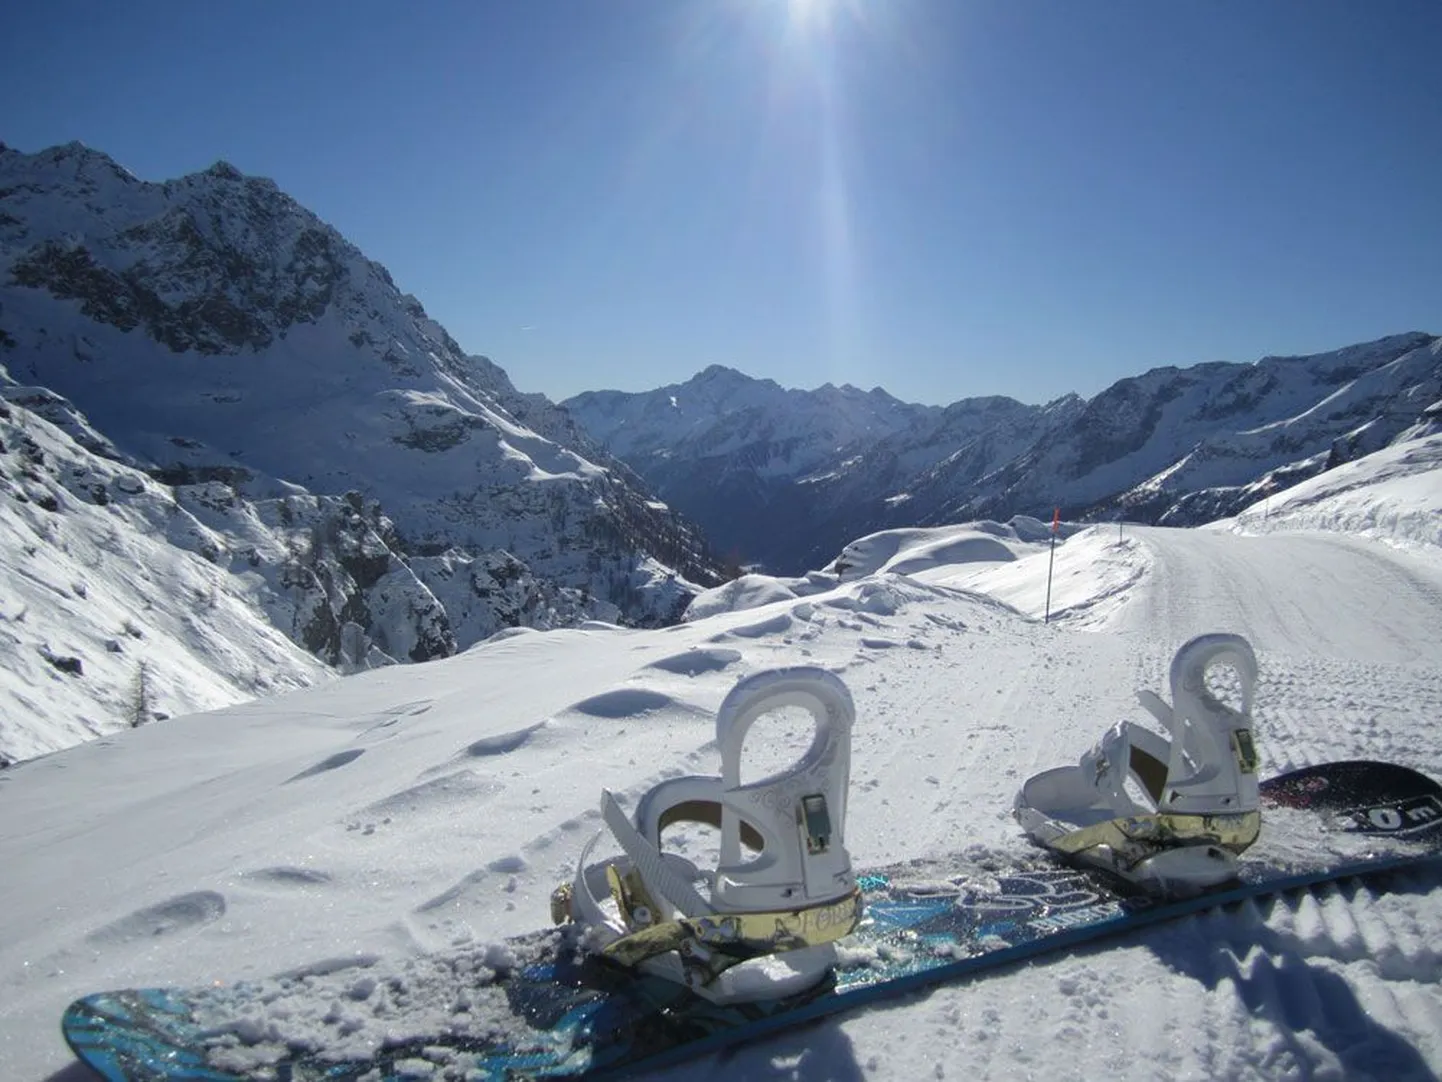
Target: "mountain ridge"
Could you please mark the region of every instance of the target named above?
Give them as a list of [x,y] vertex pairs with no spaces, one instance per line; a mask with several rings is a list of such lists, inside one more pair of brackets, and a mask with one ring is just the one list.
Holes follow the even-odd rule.
[[1442,397],[1442,339],[1424,332],[1407,332],[1318,354],[1265,357],[1251,363],[1211,361],[1188,367],[1160,366],[1118,381],[1088,400],[1071,393],[1039,406],[997,396],[963,399],[940,408],[895,402],[877,425],[853,430],[845,442],[813,438],[843,424],[824,391],[785,390],[770,381],[731,382],[731,396],[746,407],[719,405],[711,416],[690,415],[680,432],[665,404],[685,398],[701,376],[651,392],[588,392],[561,402],[598,443],[615,452],[736,559],[793,575],[821,565],[851,539],[882,529],[1049,513],[1056,507],[1079,520],[1125,516],[1159,524],[1194,525],[1237,511],[1265,488],[1294,482],[1390,443],[1417,425],[1427,407]]

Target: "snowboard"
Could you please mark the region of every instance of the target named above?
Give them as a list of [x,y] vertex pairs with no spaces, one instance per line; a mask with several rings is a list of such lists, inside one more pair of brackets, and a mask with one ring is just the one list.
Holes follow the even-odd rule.
[[975,852],[944,862],[911,862],[862,875],[864,923],[840,945],[839,964],[829,980],[799,996],[767,1003],[715,1005],[664,979],[625,970],[581,951],[574,928],[554,929],[482,948],[409,961],[382,972],[377,967],[294,974],[272,980],[202,988],[122,990],[86,996],[67,1008],[61,1028],[78,1058],[111,1082],[232,1082],[247,1078],[294,1082],[398,1082],[416,1079],[604,1078],[662,1067],[827,1016],[1199,911],[1360,876],[1383,883],[1388,874],[1442,856],[1442,786],[1414,770],[1386,762],[1346,761],[1299,769],[1262,782],[1263,836],[1244,856],[1237,880],[1190,898],[1150,898],[1094,869],[1064,866],[1037,848],[1014,853]]

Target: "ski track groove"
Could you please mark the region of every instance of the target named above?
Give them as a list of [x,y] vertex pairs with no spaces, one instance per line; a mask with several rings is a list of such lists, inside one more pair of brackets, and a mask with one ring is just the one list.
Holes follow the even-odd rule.
[[[1378,947],[1410,941],[1426,931],[1406,908],[1418,895],[1398,896],[1360,887],[1331,886],[1295,897],[1248,903],[1226,910],[1213,910],[1149,932],[1142,937],[1170,965],[1213,991],[1200,1003],[1206,1017],[1229,1010],[1231,1018],[1201,1025],[1202,1078],[1342,1077],[1430,1078],[1417,1046],[1417,1035],[1431,1034],[1423,1044],[1435,1048],[1439,1008],[1435,996],[1409,1018],[1391,985],[1438,980],[1436,958],[1397,951],[1378,959]],[[1170,1004],[1161,1013],[1172,1027],[1189,1017]],[[1249,1028],[1260,1040],[1225,1039]],[[1375,1075],[1367,1067],[1379,1055],[1383,1065]]]
[[[1016,1078],[1038,1046],[1064,1044],[1076,1053],[1076,1065],[1054,1079],[1191,1079],[1272,1080],[1282,1078],[1432,1079],[1425,1062],[1436,1056],[1439,1010],[1437,998],[1398,997],[1392,988],[1398,981],[1436,983],[1435,959],[1420,956],[1391,974],[1386,954],[1376,963],[1378,948],[1389,942],[1405,945],[1395,956],[1402,959],[1430,925],[1413,911],[1418,900],[1438,907],[1432,893],[1394,894],[1365,887],[1334,888],[1194,915],[1127,939],[1025,964],[995,978],[1009,982],[1007,1011],[996,1010],[988,980],[944,987],[845,1021],[859,1035],[883,1033],[889,1054],[915,1068],[912,1077],[932,1077],[931,1062],[907,1047],[911,1039],[891,1036],[885,1016],[892,1010],[922,1011],[921,1029],[935,1036],[925,1047],[965,1046],[967,1078]],[[888,1058],[872,1054],[867,1069]]]

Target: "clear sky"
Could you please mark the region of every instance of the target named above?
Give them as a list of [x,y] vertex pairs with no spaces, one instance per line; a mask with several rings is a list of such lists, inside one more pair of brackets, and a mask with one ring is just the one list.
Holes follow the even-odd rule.
[[1150,366],[1317,351],[1407,330],[1442,330],[1442,1],[1425,0],[427,0],[416,2],[233,0],[48,0],[8,5],[0,38],[0,140],[27,152],[76,138],[110,154],[143,179],[162,180],[227,159],[245,172],[269,176],[376,259],[471,351],[491,356],[521,389],[561,398],[588,388],[651,389],[719,363],[799,388],[847,382],[931,404],[998,392],[1036,403],[1071,390],[1087,395]]

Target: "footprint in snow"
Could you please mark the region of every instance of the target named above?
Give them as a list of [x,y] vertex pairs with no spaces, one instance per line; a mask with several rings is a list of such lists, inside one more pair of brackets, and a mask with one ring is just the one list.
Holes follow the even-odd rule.
[[286,780],[287,784],[333,770],[348,764],[364,754],[364,749],[352,749],[333,754],[320,762],[300,772]]
[[792,627],[793,619],[789,614],[782,613],[753,624],[736,627],[712,637],[711,641],[723,641],[730,636],[754,639],[768,635],[784,633]]
[[699,648],[656,660],[645,667],[670,673],[692,677],[706,673],[722,671],[742,658],[740,652],[733,649],[719,648],[706,649]]
[[532,737],[546,726],[547,722],[543,721],[522,729],[479,739],[466,746],[464,754],[473,757],[487,757],[506,754],[518,749],[530,741]]
[[646,689],[628,688],[605,692],[580,701],[572,705],[571,710],[595,717],[614,719],[644,715],[673,705],[676,701],[670,696]]
[[302,888],[321,885],[331,882],[332,878],[330,874],[322,871],[294,866],[270,866],[240,873],[241,878],[266,886],[281,888]]
[[138,910],[88,934],[85,940],[92,944],[104,946],[117,946],[158,936],[169,935],[209,923],[221,917],[227,911],[224,895],[213,891],[199,891],[179,895],[162,902]]
[[441,893],[421,903],[414,908],[414,913],[423,914],[453,907],[459,902],[469,899],[490,898],[496,890],[499,877],[507,877],[501,883],[501,889],[509,893],[514,891],[513,877],[524,872],[530,864],[521,854],[511,854],[491,861],[484,868],[472,871]]
[[505,788],[502,783],[484,777],[470,770],[458,770],[401,790],[366,807],[363,811],[367,815],[388,821],[397,814],[408,814],[463,804],[468,805],[476,801],[493,796]]

